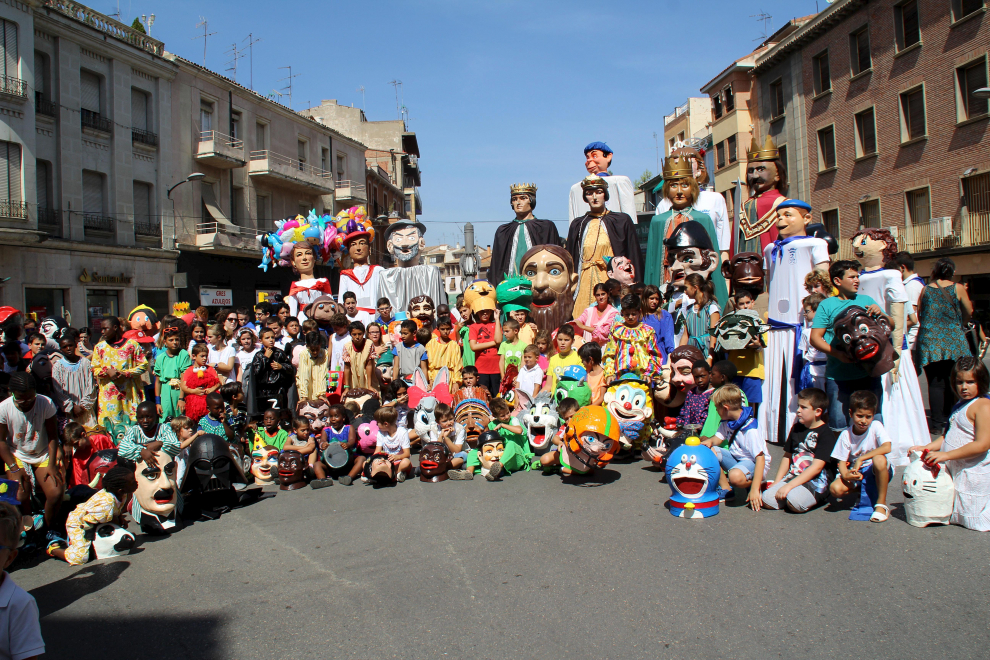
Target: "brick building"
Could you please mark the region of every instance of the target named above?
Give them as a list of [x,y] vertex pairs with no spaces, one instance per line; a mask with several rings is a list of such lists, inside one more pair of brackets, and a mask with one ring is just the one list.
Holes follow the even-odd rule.
[[[781,106],[782,121],[805,122],[806,128],[791,127],[792,134],[806,133],[810,201],[830,231],[840,238],[841,256],[850,254],[848,239],[861,227],[887,227],[897,234],[901,246],[915,255],[920,273],[927,275],[935,258],[948,254],[956,261],[959,275],[970,276],[990,273],[990,148],[988,101],[972,92],[987,87],[987,60],[990,32],[984,0],[838,0],[765,54],[753,69],[754,77],[769,84],[772,69],[799,52],[803,81],[795,93],[803,95],[803,115]],[[760,96],[761,116],[773,115],[773,95]]]

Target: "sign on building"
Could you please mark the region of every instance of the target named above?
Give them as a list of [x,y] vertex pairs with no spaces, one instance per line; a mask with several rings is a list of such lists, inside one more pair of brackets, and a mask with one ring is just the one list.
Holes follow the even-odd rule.
[[200,287],[200,304],[204,306],[232,306],[232,290],[228,289],[220,289],[212,287]]
[[281,290],[256,290],[256,303],[267,302],[275,303],[277,302],[281,302],[282,298]]

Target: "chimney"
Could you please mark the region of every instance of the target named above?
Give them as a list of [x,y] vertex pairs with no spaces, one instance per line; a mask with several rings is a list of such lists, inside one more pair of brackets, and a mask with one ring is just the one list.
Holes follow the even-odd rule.
[[486,251],[490,253],[491,251],[491,245],[489,244],[487,245],[486,246]]

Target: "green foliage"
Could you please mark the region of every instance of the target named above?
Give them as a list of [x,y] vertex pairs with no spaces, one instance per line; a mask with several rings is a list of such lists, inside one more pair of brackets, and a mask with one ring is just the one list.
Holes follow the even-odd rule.
[[130,26],[134,29],[142,33],[142,34],[146,34],[145,28],[140,19],[140,18],[136,17]]
[[642,185],[654,177],[653,173],[647,169],[643,173],[635,183],[635,186],[638,187]]

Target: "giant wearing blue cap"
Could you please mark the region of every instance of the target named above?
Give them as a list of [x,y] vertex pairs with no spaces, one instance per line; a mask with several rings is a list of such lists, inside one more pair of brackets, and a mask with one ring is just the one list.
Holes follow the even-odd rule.
[[[637,220],[634,198],[634,189],[631,181],[627,176],[613,175],[610,170],[614,154],[613,150],[603,141],[593,141],[584,148],[585,164],[588,173],[597,175],[603,178],[608,186],[609,198],[606,202],[606,208],[612,213],[624,213],[630,216],[631,221],[635,224]],[[584,199],[582,186],[578,183],[573,185],[570,192],[569,215],[569,222],[573,223],[575,219],[580,218],[588,212],[590,208]]]

